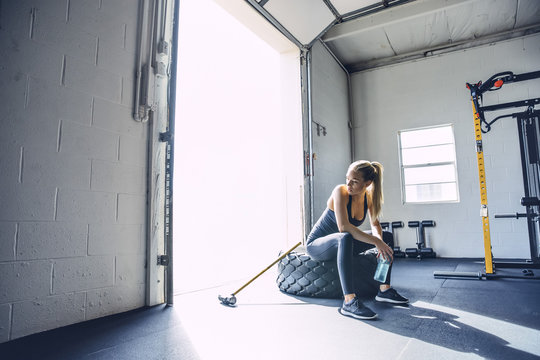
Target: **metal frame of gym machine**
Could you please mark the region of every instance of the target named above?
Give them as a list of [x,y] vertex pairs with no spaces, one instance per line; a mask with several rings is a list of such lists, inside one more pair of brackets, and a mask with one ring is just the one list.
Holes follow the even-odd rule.
[[[540,98],[536,98],[488,106],[482,106],[482,96],[484,92],[499,90],[504,84],[529,80],[540,78],[540,71],[532,72],[516,75],[509,71],[492,75],[485,83],[466,84],[471,93],[471,98],[473,111],[481,198],[481,210],[485,256],[484,260],[485,272],[460,272],[434,271],[434,277],[439,278],[478,279],[513,278],[540,279],[540,275],[536,277],[531,269],[540,269],[540,156],[539,152],[540,126],[540,110],[535,110],[534,105],[540,105]],[[489,133],[492,124],[503,117],[511,117],[516,118],[519,135],[522,169],[525,195],[521,200],[521,204],[527,208],[525,213],[495,215],[495,218],[527,218],[531,259],[519,261],[494,261],[491,246],[487,200],[487,190],[482,141],[482,133]],[[527,111],[499,116],[488,123],[485,119],[484,113],[513,107],[527,107]],[[523,268],[521,274],[496,274],[496,268]]]

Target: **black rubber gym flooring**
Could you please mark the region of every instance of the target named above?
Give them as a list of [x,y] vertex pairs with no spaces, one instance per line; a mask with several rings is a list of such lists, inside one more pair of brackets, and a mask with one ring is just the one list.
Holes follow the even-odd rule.
[[[474,280],[434,279],[434,270],[478,271],[482,269],[482,263],[467,259],[396,259],[392,282],[396,289],[412,301],[409,306],[395,306],[376,302],[372,299],[365,299],[365,303],[380,315],[376,321],[362,321],[342,316],[338,312],[341,301],[337,299],[314,299],[297,297],[281,293],[275,284],[276,272],[273,268],[238,295],[237,307],[231,308],[221,305],[216,298],[218,294],[228,295],[240,282],[216,288],[176,296],[174,307],[156,306],[70,326],[22,338],[0,345],[0,359],[90,359],[94,360],[127,359],[218,359],[222,360],[253,359],[337,359],[341,358],[362,359],[540,359],[540,280],[520,279]],[[499,271],[517,274],[520,270]],[[540,270],[533,270],[538,275]]]

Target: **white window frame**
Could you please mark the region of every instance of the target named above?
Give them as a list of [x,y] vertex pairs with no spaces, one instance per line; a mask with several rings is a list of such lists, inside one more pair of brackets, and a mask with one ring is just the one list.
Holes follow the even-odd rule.
[[[459,186],[457,168],[457,160],[455,142],[455,133],[453,124],[439,124],[441,125],[428,126],[416,128],[399,130],[397,135],[398,139],[398,148],[400,172],[401,192],[402,204],[409,204],[413,205],[420,204],[430,204],[453,203],[459,203],[460,201]],[[442,165],[453,165],[455,174],[456,196],[456,200],[419,201],[407,201],[406,196],[406,186],[415,184],[405,184],[405,169],[436,166],[440,166]],[[453,143],[441,143],[424,146],[420,146],[426,148],[443,145],[453,145],[454,157],[454,161],[448,161],[440,162],[409,165],[403,166],[401,138],[401,133],[429,129],[439,128],[440,127],[450,127],[453,139]],[[454,181],[449,182],[427,183],[430,184],[454,183]]]

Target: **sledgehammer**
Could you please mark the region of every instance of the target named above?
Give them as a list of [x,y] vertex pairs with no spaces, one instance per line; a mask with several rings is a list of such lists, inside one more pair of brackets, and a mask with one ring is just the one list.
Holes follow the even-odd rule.
[[286,256],[302,243],[298,241],[298,243],[282,255],[267,267],[250,280],[245,284],[233,293],[232,293],[230,297],[225,297],[218,295],[219,301],[224,305],[234,307],[236,303],[237,299],[236,298],[236,294],[237,294],[256,279],[261,275]]

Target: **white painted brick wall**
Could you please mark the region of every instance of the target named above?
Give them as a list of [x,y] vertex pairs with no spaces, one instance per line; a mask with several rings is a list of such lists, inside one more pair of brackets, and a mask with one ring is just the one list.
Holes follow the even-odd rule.
[[13,122],[8,124],[8,128],[12,137],[12,142],[22,147],[29,146],[43,149],[47,151],[55,151],[58,147],[58,139],[60,123],[52,114],[46,114],[40,113],[36,110],[26,109],[13,117]]
[[[31,33],[32,39],[39,43],[43,44],[60,52],[66,55],[70,58],[75,58],[95,65],[96,59],[97,37],[82,30],[77,26],[65,22],[65,17],[50,16],[36,9],[35,19]],[[61,16],[64,14],[57,14]]]
[[4,263],[0,264],[0,272],[2,276],[0,279],[0,303],[6,303],[49,296],[51,289],[51,279],[52,265],[50,261],[46,260],[36,260],[38,261],[18,262]]
[[126,106],[130,108],[133,106],[134,98],[134,92],[133,90],[135,86],[135,82],[134,78],[133,78],[125,77],[127,78],[122,78],[122,86],[121,103]]
[[21,178],[23,183],[27,186],[31,186],[40,187],[44,186],[51,187],[56,186],[61,188],[66,187],[77,189],[89,189],[90,185],[91,171],[90,160],[66,151],[59,152],[53,151],[45,151],[42,149],[30,147],[23,148],[22,158],[23,168]]
[[0,343],[37,332],[136,308],[145,305],[146,215],[146,189],[148,125],[132,120],[139,1],[133,0],[0,0],[0,93],[3,109],[0,119],[0,181],[4,186],[0,196],[0,333]]
[[9,186],[9,193],[2,194],[1,203],[4,205],[0,207],[0,221],[50,221],[54,220],[54,212],[56,193],[56,189],[51,187],[43,188],[27,188],[20,185]]
[[114,223],[116,219],[116,206],[117,196],[112,193],[87,191],[81,191],[65,189],[60,189],[58,195],[58,199],[56,213],[56,220],[61,221],[75,222],[83,219],[91,223]]
[[63,259],[57,259],[53,260],[54,269],[53,275],[52,294],[59,294],[77,291],[107,287],[114,285],[115,256],[92,256]]
[[85,303],[86,293],[73,293],[54,296],[42,297],[36,300],[31,300],[14,303],[12,312],[13,324],[11,331],[11,338],[16,338],[28,335],[32,333],[67,325],[85,320]]
[[144,255],[139,255],[135,257],[137,261],[133,261],[134,257],[133,255],[117,255],[116,258],[116,274],[115,281],[117,285],[123,285],[144,284],[145,280],[145,262],[146,260]]
[[[479,214],[480,202],[473,119],[469,92],[465,87],[466,82],[484,81],[497,72],[512,71],[517,74],[538,70],[540,55],[540,35],[532,35],[527,37],[430,58],[358,73],[353,76],[354,109],[356,118],[356,156],[360,158],[379,159],[385,167],[383,220],[387,221],[436,220],[436,227],[425,231],[430,233],[428,243],[440,256],[453,257],[484,257],[481,219]],[[442,204],[402,204],[397,136],[399,130],[449,123],[454,124],[460,197],[460,203]],[[524,208],[519,203],[523,190],[516,119],[505,119],[494,124],[491,133],[483,135],[493,253],[495,257],[508,258],[529,258],[528,236],[525,219],[494,219],[493,214],[523,212]],[[540,96],[539,79],[526,82],[505,85],[502,90],[485,94],[484,104],[493,104]],[[396,230],[399,245],[403,248],[415,247],[416,237],[415,230],[406,228]],[[496,113],[488,113],[488,121],[495,117]],[[518,109],[508,109],[505,113],[516,112]]]
[[11,320],[11,304],[2,304],[4,305],[0,305],[0,343],[5,342],[9,340],[9,336]]
[[104,289],[88,291],[86,306],[86,319],[88,320],[124,311],[126,307],[129,308],[137,308],[143,306],[144,304],[145,289],[143,285],[132,285],[130,286],[120,286]]
[[48,81],[35,77],[30,77],[29,81],[28,96],[28,109],[34,112],[38,112],[45,108],[53,115],[55,119],[63,119],[89,126],[92,122],[92,111],[93,99],[90,94],[71,88],[67,88],[61,85],[59,77],[53,81]]
[[[25,106],[27,76],[15,70],[7,69],[7,64],[3,60],[3,55],[0,59],[0,84],[2,85],[0,89],[0,94],[6,107],[5,111],[2,112],[1,118],[3,123],[11,119],[13,116],[14,108],[19,110]],[[1,43],[3,48],[5,47],[5,43]],[[0,34],[3,32],[0,28]],[[0,40],[4,40],[1,37]]]
[[8,31],[19,39],[26,39],[30,37],[30,27],[32,15],[32,5],[27,1],[2,1],[2,10],[0,13],[0,22],[2,25],[2,29]]
[[[68,121],[63,120],[61,123],[59,144],[60,152],[65,152],[71,154],[75,154],[93,159],[114,160],[118,160],[118,135],[112,133],[95,127],[84,126]],[[100,143],[100,147],[95,145]]]
[[58,222],[24,222],[19,225],[17,241],[17,260],[50,259],[68,257],[79,257],[87,255],[87,241],[88,225],[84,223]]
[[120,134],[133,136],[138,138],[136,143],[140,143],[140,138],[144,133],[144,128],[138,123],[133,121],[131,115],[132,109],[126,106],[99,98],[95,98],[93,110],[93,118],[92,125],[96,127]]
[[58,140],[59,124],[52,114],[35,111],[30,111],[26,109],[19,110],[9,109],[9,113],[2,120],[3,129],[0,133],[0,139],[2,142],[2,147],[19,147],[31,144],[34,147],[40,147],[54,152],[58,147]]
[[120,75],[103,70],[94,65],[77,59],[73,57],[66,57],[63,83],[67,87],[71,87],[76,88],[100,98],[107,99],[115,102],[119,102],[121,98],[122,86],[122,79]]
[[135,225],[115,224],[106,226],[90,224],[88,238],[88,255],[121,254],[145,254],[145,245],[142,225]]
[[136,58],[135,53],[129,52],[123,49],[106,44],[102,44],[99,48],[99,51],[97,59],[97,66],[102,69],[116,73],[128,78],[136,77],[134,71]]
[[117,221],[121,224],[140,224],[146,216],[146,197],[144,196],[128,194],[118,194],[118,217]]
[[119,159],[122,162],[127,164],[143,166],[147,160],[147,154],[148,150],[146,144],[142,143],[139,138],[135,138],[131,136],[122,135],[120,138],[120,142]]
[[[6,31],[0,31],[0,41],[3,45],[3,49],[8,49],[14,51],[4,51],[0,62],[9,66],[14,71],[34,77],[54,82],[60,80],[62,61],[63,56],[46,45],[38,43],[29,39],[19,38],[12,34]],[[27,54],[21,58],[20,53]]]
[[18,182],[20,177],[20,168],[22,148],[15,146],[7,146],[3,143],[0,147],[0,164],[2,164],[2,168],[3,170],[0,174],[0,183],[5,184],[14,184]]
[[15,244],[17,233],[17,223],[13,222],[0,222],[0,261],[10,261],[15,260]]
[[146,172],[145,168],[136,166],[120,164],[116,163],[98,160],[94,160],[92,163],[92,176],[91,189],[97,191],[131,193],[139,194],[143,192],[145,187],[146,178],[145,176]]

